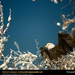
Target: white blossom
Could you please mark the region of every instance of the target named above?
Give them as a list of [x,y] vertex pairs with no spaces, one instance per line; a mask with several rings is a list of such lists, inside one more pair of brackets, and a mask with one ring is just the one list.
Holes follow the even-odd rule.
[[1,49],[0,52],[1,54]]
[[[50,1],[54,1],[54,3],[58,4],[58,0],[52,0]],[[60,0],[60,2],[63,2],[63,0]]]
[[8,70],[13,70],[13,68],[9,67]]
[[6,61],[6,63],[10,63],[9,62],[12,57],[10,56],[9,56]]
[[6,42],[9,40],[5,37],[3,37],[3,41]]
[[3,26],[0,26],[0,34],[2,34],[3,28]]
[[62,15],[63,18],[65,18],[65,15]]
[[58,26],[62,25],[58,22],[57,25]]
[[5,70],[9,67],[6,66],[8,65],[4,66],[3,70]]
[[2,63],[4,64],[0,65],[0,69],[6,66],[6,63]]
[[68,26],[64,26],[63,25],[62,30],[67,30]]
[[72,28],[72,31],[75,31],[75,28]]
[[54,0],[54,3],[58,4],[58,0]]
[[8,29],[7,27],[4,31],[4,35]]
[[59,33],[62,33],[62,31],[59,31]]
[[7,23],[7,27],[9,27],[10,23]]
[[9,22],[11,19],[11,15],[9,15],[8,20]]
[[4,44],[0,43],[0,48],[1,50],[4,46]]

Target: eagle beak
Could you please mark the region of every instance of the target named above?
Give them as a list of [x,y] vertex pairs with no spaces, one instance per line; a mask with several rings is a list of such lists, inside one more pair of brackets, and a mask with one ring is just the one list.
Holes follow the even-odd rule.
[[44,46],[47,47],[48,47],[48,45]]

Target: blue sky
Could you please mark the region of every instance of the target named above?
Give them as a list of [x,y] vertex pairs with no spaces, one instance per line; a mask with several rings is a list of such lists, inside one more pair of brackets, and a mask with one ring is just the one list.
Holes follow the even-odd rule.
[[56,45],[58,42],[58,36],[57,36],[58,34],[61,29],[61,27],[56,26],[55,22],[60,22],[62,23],[60,16],[60,13],[62,13],[66,15],[72,12],[70,12],[70,9],[73,9],[71,8],[71,4],[65,8],[63,9],[59,9],[68,3],[68,0],[67,0],[62,3],[58,4],[58,5],[54,3],[49,0],[38,0],[35,2],[34,2],[30,0],[1,0],[1,4],[3,5],[4,21],[4,24],[5,28],[8,22],[9,10],[11,8],[12,12],[11,15],[12,13],[11,17],[12,19],[10,25],[10,26],[6,34],[4,35],[6,36],[10,35],[11,36],[7,39],[10,40],[4,43],[5,44],[5,48],[3,52],[6,56],[10,51],[10,48],[16,51],[17,51],[17,49],[13,43],[14,43],[15,40],[19,45],[21,51],[24,52],[22,51],[27,51],[27,50],[35,54],[36,54],[36,49],[35,38],[39,43],[39,48],[43,46],[44,47],[48,42],[53,43]]

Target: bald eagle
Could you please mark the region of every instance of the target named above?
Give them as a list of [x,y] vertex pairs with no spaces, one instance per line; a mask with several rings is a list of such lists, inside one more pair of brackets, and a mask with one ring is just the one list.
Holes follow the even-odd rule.
[[[42,47],[40,49],[41,50],[41,55],[42,55],[42,57],[45,59],[47,58],[47,59],[50,59],[50,60],[57,60],[58,59],[58,57],[60,58],[62,55],[66,55],[68,53],[72,52],[73,51],[73,47],[75,47],[75,36],[71,35],[71,34],[67,34],[67,33],[60,33],[58,34],[58,44],[56,46],[53,44],[52,43],[48,43],[45,47]],[[47,47],[46,49],[45,47]],[[49,48],[47,49],[47,48]]]

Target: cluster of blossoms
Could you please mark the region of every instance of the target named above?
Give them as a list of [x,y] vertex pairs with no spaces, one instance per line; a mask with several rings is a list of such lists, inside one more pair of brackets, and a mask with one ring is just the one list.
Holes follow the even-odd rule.
[[[55,25],[62,27],[62,31],[59,31],[59,33],[62,33],[63,31],[67,31],[67,33],[74,34],[75,34],[75,26],[72,28],[70,32],[68,32],[68,28],[72,23],[75,23],[75,17],[72,19],[68,19],[65,17],[69,17],[75,14],[74,12],[75,10],[75,6],[71,7],[73,8],[73,11],[71,11],[72,13],[67,15],[61,14],[61,18],[63,22],[63,24],[62,26],[60,22],[55,23],[57,24]],[[75,5],[75,0],[69,0],[69,3],[60,9],[64,8],[70,4]],[[57,4],[59,4],[57,3],[63,2],[63,0],[60,0],[61,1],[59,2],[59,0],[51,0],[52,1]]]
[[[20,50],[18,45],[16,41],[15,43],[14,43],[18,50],[19,51],[15,51],[11,49],[10,48],[11,52],[10,50],[10,55],[8,55],[5,57],[2,53],[2,57],[5,59],[1,60],[1,61],[5,62],[1,65],[0,64],[0,69],[5,70],[34,70],[47,69],[46,63],[45,62],[47,61],[42,61],[39,63],[37,64],[36,62],[41,58],[38,56],[39,52],[38,50],[37,52],[38,54],[35,55],[28,51],[26,52],[28,53],[24,52],[22,53]],[[36,42],[37,42],[37,41],[36,40]],[[37,48],[38,48],[38,47],[37,46]]]
[[[50,0],[57,4],[59,3],[58,0]],[[63,2],[63,0],[60,0],[60,2]]]
[[[64,14],[63,16],[62,14],[62,18],[61,16],[63,23],[63,24],[62,26],[60,22],[55,23],[57,24],[55,25],[62,27],[62,31],[60,31],[60,33],[64,31],[67,31],[68,34],[68,27],[73,23],[75,23],[75,17],[72,19],[66,19]],[[70,34],[73,34],[75,31],[75,27],[73,27],[70,32]]]
[[2,51],[4,50],[4,46],[3,42],[7,42],[8,41],[8,37],[10,36],[5,37],[4,35],[8,29],[10,25],[11,15],[11,10],[10,8],[10,13],[8,19],[7,27],[4,29],[3,16],[3,11],[2,10],[3,6],[1,4],[1,0],[0,3],[0,25],[1,23],[0,28],[0,36],[1,34],[0,39],[0,61],[2,56]]
[[[1,65],[0,64],[0,69],[5,70],[74,70],[75,68],[75,49],[74,47],[73,52],[69,53],[66,55],[62,55],[60,59],[59,57],[57,61],[52,61],[48,59],[47,58],[41,61],[42,62],[36,62],[38,61],[42,58],[41,57],[40,53],[40,52],[38,49],[37,52],[39,54],[33,54],[31,52],[27,51],[27,53],[25,52],[22,53],[20,50],[18,45],[16,41],[15,43],[14,43],[18,50],[19,51],[15,51],[11,49],[10,50],[10,55],[8,55],[5,57],[2,53],[2,57],[5,59],[1,60],[1,61],[5,62]],[[38,48],[40,47],[35,46]],[[40,56],[37,56],[39,55]]]

